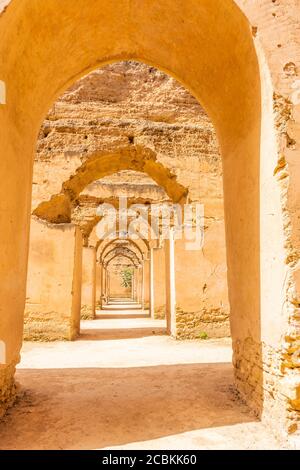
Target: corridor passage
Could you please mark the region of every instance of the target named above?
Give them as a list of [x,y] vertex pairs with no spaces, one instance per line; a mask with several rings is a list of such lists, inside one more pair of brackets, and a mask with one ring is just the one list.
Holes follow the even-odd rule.
[[135,449],[265,449],[278,448],[276,443],[262,425],[235,396],[232,388],[231,345],[229,339],[177,341],[166,335],[165,321],[152,319],[136,305],[113,300],[103,311],[98,311],[96,320],[82,321],[81,337],[76,342],[25,343],[22,352],[22,361],[18,367],[17,380],[21,383],[20,396],[16,406],[8,412],[1,427],[0,449],[100,449],[104,448]]

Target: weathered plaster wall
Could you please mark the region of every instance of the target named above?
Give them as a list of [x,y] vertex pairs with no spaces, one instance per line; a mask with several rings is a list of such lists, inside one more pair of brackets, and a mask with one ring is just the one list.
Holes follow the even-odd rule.
[[74,265],[72,287],[72,301],[71,318],[71,322],[70,334],[68,339],[73,340],[77,338],[80,333],[80,325],[81,303],[81,299],[82,271],[82,257],[83,241],[82,234],[79,228],[76,225],[75,232],[75,240],[74,261]]
[[27,296],[26,302],[24,324],[24,338],[28,340],[43,340],[50,341],[60,339],[74,339],[79,332],[81,269],[81,261],[82,239],[80,231],[75,225],[68,225],[52,226],[33,218],[31,222],[30,245],[30,259],[28,271]]
[[[229,316],[229,307],[226,277],[227,269],[225,259],[225,246],[222,253],[218,242],[224,238],[224,228],[221,221],[219,224],[215,223],[205,230],[205,240],[202,248],[195,250],[186,249],[190,242],[184,239],[175,241],[175,276],[176,298],[176,338],[226,337],[230,335]],[[223,265],[219,261],[222,256],[224,260]]]

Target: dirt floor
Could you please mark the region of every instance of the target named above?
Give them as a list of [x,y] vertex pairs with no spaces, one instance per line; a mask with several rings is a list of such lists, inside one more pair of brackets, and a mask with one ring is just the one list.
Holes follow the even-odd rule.
[[17,372],[17,379],[21,385],[20,397],[15,407],[10,410],[0,425],[0,449],[98,449],[107,448],[130,449],[275,449],[279,446],[261,423],[252,416],[247,407],[237,400],[232,388],[231,346],[229,340],[176,341],[165,335],[164,321],[139,318],[136,310],[132,310],[132,318],[127,319],[122,310],[112,312],[103,312],[104,318],[82,322],[82,334],[79,340],[74,342],[38,343],[26,343],[23,348],[22,359]]

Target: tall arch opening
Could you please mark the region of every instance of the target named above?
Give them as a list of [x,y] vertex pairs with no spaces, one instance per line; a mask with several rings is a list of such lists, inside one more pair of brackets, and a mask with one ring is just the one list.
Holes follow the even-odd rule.
[[[239,391],[255,411],[271,422],[274,418],[283,425],[287,416],[294,426],[294,418],[287,413],[287,398],[280,392],[283,378],[278,378],[264,357],[275,352],[277,367],[282,365],[281,343],[286,322],[282,317],[281,306],[287,292],[284,283],[285,271],[280,197],[269,169],[277,158],[270,101],[271,90],[266,66],[256,52],[251,25],[233,0],[215,2],[190,0],[184,3],[172,0],[156,3],[144,0],[142,10],[136,1],[120,1],[119,9],[105,2],[99,1],[90,9],[85,9],[83,0],[78,0],[75,8],[72,2],[44,1],[44,17],[40,17],[39,2],[25,0],[21,4],[13,0],[0,18],[2,64],[2,79],[6,84],[6,103],[0,114],[0,142],[4,157],[1,164],[2,185],[0,190],[1,226],[0,240],[3,252],[1,271],[7,280],[0,288],[1,297],[7,299],[5,308],[1,306],[0,340],[5,343],[6,356],[0,377],[1,388],[4,392],[3,410],[14,395],[14,370],[19,358],[22,335],[27,263],[33,152],[40,124],[51,103],[77,79],[99,66],[122,60],[141,61],[167,72],[185,86],[203,106],[212,120],[220,143],[223,167],[228,277],[235,373]],[[18,47],[20,36],[27,39],[25,47]],[[297,415],[295,400],[291,399],[293,414]],[[269,224],[270,207],[275,215]],[[267,200],[270,194],[275,196],[271,205]],[[278,231],[270,238],[274,224]],[[36,33],[34,42],[30,36],[33,29]]]

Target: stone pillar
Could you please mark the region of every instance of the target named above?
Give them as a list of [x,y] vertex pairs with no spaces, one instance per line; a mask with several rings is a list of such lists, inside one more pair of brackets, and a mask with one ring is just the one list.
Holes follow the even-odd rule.
[[141,306],[143,310],[145,306],[145,299],[144,295],[145,289],[144,284],[145,286],[145,262],[143,261],[141,269]]
[[99,298],[100,308],[102,309],[106,301],[106,270],[104,266],[101,262],[99,262],[100,270],[100,281]]
[[81,302],[81,296],[82,274],[82,256],[83,240],[82,233],[79,227],[76,225],[75,230],[74,263],[73,276],[72,289],[71,293],[73,298],[72,301],[71,327],[70,330],[69,339],[72,340],[76,339],[80,333],[80,324]]
[[138,304],[142,305],[142,269],[143,269],[142,266],[139,266],[137,269],[137,300]]
[[165,250],[162,248],[156,248],[153,250],[154,280],[154,318],[161,319],[165,318],[166,314],[166,306],[165,271]]
[[140,303],[140,269],[138,266],[136,269],[136,302],[139,303]]
[[133,270],[133,273],[131,281],[131,298],[134,302],[135,298],[135,270]]
[[83,247],[82,260],[82,287],[81,310],[81,318],[86,319],[94,319],[96,314],[96,249],[93,247]]
[[[174,233],[173,229],[170,229],[169,234],[169,238],[165,242],[165,269],[166,291],[166,307],[167,329],[168,334],[176,337],[176,301],[175,278],[174,251]],[[184,288],[184,286],[181,287]]]
[[105,288],[106,296],[106,302],[108,302],[109,298],[109,271],[107,267],[106,270],[106,290]]
[[149,258],[144,260],[144,290],[143,288],[144,296],[144,307],[145,309],[149,309],[150,299],[150,291],[149,287],[150,275],[150,262]]
[[140,269],[139,265],[136,269],[136,301],[139,305],[140,301]]
[[153,248],[151,248],[149,254],[149,311],[151,318],[154,318],[154,259]]
[[102,306],[105,303],[107,303],[107,269],[103,264],[103,272],[102,277],[103,281],[102,296]]
[[101,263],[100,262],[96,262],[96,309],[100,307],[101,309],[102,305],[102,301],[103,285],[103,278],[102,280],[103,274],[103,268]]
[[137,296],[138,288],[138,268],[134,268],[133,275],[133,283],[134,281],[133,288],[133,299],[136,303],[138,300],[138,294]]
[[82,258],[82,237],[80,229],[72,224],[52,225],[33,218],[31,224],[30,245],[27,284],[27,298],[24,317],[24,337],[28,340],[55,340],[64,339],[73,340],[78,336],[80,329]]

